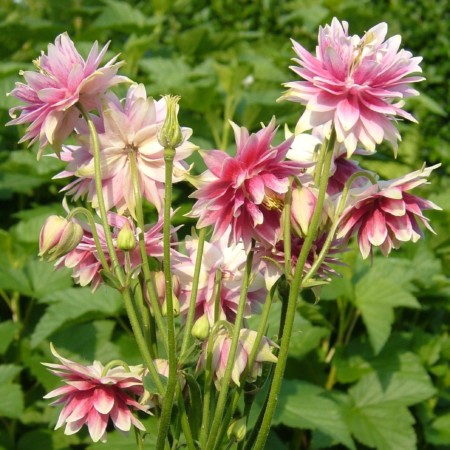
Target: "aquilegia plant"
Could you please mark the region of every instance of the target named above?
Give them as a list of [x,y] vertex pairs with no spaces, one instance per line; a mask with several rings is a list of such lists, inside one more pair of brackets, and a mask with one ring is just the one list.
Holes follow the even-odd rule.
[[[315,55],[293,40],[295,75],[280,99],[304,104],[294,134],[286,128],[285,140],[275,146],[276,118],[254,133],[232,122],[236,148],[229,154],[220,149],[199,151],[208,169],[198,177],[189,176],[191,166],[184,160],[199,149],[189,141],[193,131],[178,124],[178,98],[169,95],[157,100],[148,97],[144,86],[117,74],[122,64],[115,58],[102,65],[107,46],[99,52],[96,42],[85,61],[65,32],[35,61],[36,71],[23,72],[24,80],[10,94],[22,103],[11,110],[12,123],[29,125],[21,141],[39,142],[39,158],[49,145],[67,166],[54,177],[68,179],[63,191],[69,200],[83,200],[88,206],[71,208],[65,198],[66,217],[50,216],[40,234],[40,256],[60,268],[72,268],[74,281],[95,291],[103,282],[120,291],[143,363],[132,367],[124,361],[95,361],[88,367],[62,357],[52,345],[57,363],[44,363],[64,383],[44,398],[56,398],[53,404],[62,406],[56,428],[64,426],[66,435],[78,432],[85,424],[93,441],[106,441],[108,424],[125,433],[134,428],[138,449],[146,447],[146,431],[142,419],[147,413],[158,417],[156,449],[179,448],[210,450],[234,447],[261,450],[265,445],[283,378],[299,292],[307,288],[317,291],[337,274],[335,269],[353,237],[365,259],[378,247],[385,256],[405,242],[419,240],[424,226],[433,231],[422,211],[439,207],[410,192],[426,182],[434,167],[423,168],[394,180],[380,180],[377,174],[363,169],[352,157],[370,156],[386,140],[396,150],[400,136],[396,126],[399,119],[415,120],[403,107],[405,98],[419,94],[412,86],[421,80],[420,59],[401,49],[399,35],[385,40],[388,26],[380,23],[361,37],[348,35],[348,23],[335,20],[321,29]],[[196,230],[181,240],[172,224],[172,184],[183,180],[191,183],[194,206],[187,216],[198,219]],[[246,431],[252,396],[247,393],[265,384],[267,394],[252,433]],[[283,302],[278,336],[265,336],[275,294]],[[159,220],[147,224],[143,205],[152,204]],[[110,89],[121,83],[129,89],[122,100]],[[258,329],[249,329],[249,316],[259,315]]]

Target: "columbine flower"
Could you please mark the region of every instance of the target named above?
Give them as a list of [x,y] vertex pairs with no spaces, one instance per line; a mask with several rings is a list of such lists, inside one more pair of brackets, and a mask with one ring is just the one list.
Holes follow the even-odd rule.
[[[235,319],[239,301],[247,256],[242,242],[236,245],[228,245],[230,229],[225,232],[219,239],[212,242],[205,242],[196,301],[196,318],[206,315],[211,325],[215,323],[216,274],[219,270],[221,279],[219,298],[218,320],[227,320],[233,323]],[[187,257],[177,252],[173,252],[173,259],[172,270],[179,280],[180,289],[177,294],[181,305],[181,312],[186,314],[189,306],[194,276],[194,271],[197,254],[198,238],[194,237],[186,237],[185,242]],[[264,280],[261,274],[255,271],[247,294],[247,301],[243,316],[248,317],[259,309],[259,304],[265,299],[267,292],[264,285]]]
[[[350,176],[357,172],[368,172],[360,168],[357,162],[347,158],[347,151],[344,145],[336,145],[334,151],[334,157],[330,169],[330,175],[327,187],[327,193],[331,196],[341,192]],[[294,161],[309,162],[313,163],[317,161],[320,147],[323,143],[325,138],[325,133],[324,126],[320,126],[313,129],[311,134],[305,133],[296,134],[286,157]],[[307,169],[301,180],[303,185],[311,185],[314,176],[316,171],[316,166],[313,165]],[[360,177],[353,181],[352,187],[361,187],[367,183],[367,179]],[[358,148],[354,153],[360,155],[367,155],[368,152]],[[286,138],[290,138],[293,134],[286,128],[285,133]]]
[[65,385],[50,392],[44,398],[61,397],[50,405],[64,405],[54,429],[60,428],[66,422],[64,434],[69,435],[76,433],[86,424],[93,442],[106,441],[106,429],[110,418],[115,428],[123,432],[128,432],[132,425],[141,430],[145,431],[143,424],[132,414],[132,410],[139,410],[147,412],[148,406],[141,405],[134,399],[144,394],[142,378],[143,368],[139,366],[130,366],[129,371],[117,366],[106,370],[100,362],[94,361],[93,365],[87,366],[82,365],[60,356],[51,345],[51,352],[62,364],[43,363],[53,373],[63,379]]
[[[92,289],[96,290],[103,281],[100,272],[102,266],[91,230],[87,224],[83,224],[84,234],[79,244],[71,251],[57,261],[56,268],[66,267],[74,270],[72,275],[78,285],[85,286],[92,283]],[[112,226],[113,239],[120,264],[127,270],[133,271],[139,268],[142,263],[139,247],[135,246],[131,251],[122,251],[117,246],[117,238],[126,223],[134,235],[136,243],[138,242],[138,234],[139,230],[135,229],[132,221],[128,218],[110,212],[108,215],[108,223]],[[147,254],[156,257],[162,257],[163,253],[161,228],[162,230],[162,219],[152,227],[144,231],[144,238]],[[99,236],[100,243],[108,263],[110,265],[110,258],[102,225],[97,224],[96,229]]]
[[9,122],[7,125],[31,123],[26,133],[19,142],[30,140],[30,145],[39,139],[41,149],[49,143],[58,151],[62,142],[73,130],[80,113],[75,106],[78,102],[87,110],[93,109],[98,103],[98,97],[112,86],[120,82],[129,81],[126,77],[118,76],[117,71],[123,63],[116,63],[117,55],[103,67],[99,67],[108,47],[108,43],[99,53],[97,41],[95,42],[86,61],[81,57],[67,33],[63,33],[55,39],[55,43],[48,46],[48,55],[43,54],[34,62],[38,72],[26,71],[22,73],[27,84],[18,83],[10,94],[26,104],[10,109],[11,118],[16,116],[16,111],[20,111],[20,116]]
[[375,152],[375,145],[386,139],[396,148],[400,135],[392,122],[396,116],[415,121],[411,115],[402,109],[404,98],[419,94],[410,87],[410,83],[421,81],[422,77],[410,75],[421,71],[420,65],[421,57],[413,57],[409,51],[399,50],[401,38],[398,34],[383,42],[387,32],[387,24],[381,23],[372,28],[361,38],[357,36],[348,36],[348,23],[334,18],[331,24],[319,29],[319,41],[315,57],[299,44],[293,40],[294,49],[300,59],[293,60],[301,66],[294,66],[290,68],[306,81],[289,82],[284,85],[290,89],[281,98],[306,105],[306,110],[298,121],[296,132],[301,132],[323,124],[334,124],[338,142],[343,142],[349,155],[353,153],[359,141],[368,151]]
[[[217,389],[220,390],[221,386],[221,381],[225,373],[227,363],[229,359],[229,354],[232,338],[228,331],[223,327],[210,338],[214,339],[212,354],[212,369],[214,376],[214,381]],[[257,334],[255,331],[243,328],[240,332],[239,340],[234,365],[232,371],[231,380],[238,386],[240,386],[240,378],[247,366],[249,356],[254,346]],[[262,372],[262,364],[265,362],[277,363],[277,357],[272,353],[272,349],[278,346],[272,341],[263,335],[253,366],[249,368],[248,377],[248,381],[254,381]],[[209,341],[205,341],[203,345],[203,349],[197,366],[197,370],[205,365],[206,361],[206,349]]]
[[[255,261],[259,261],[259,267],[263,274],[266,282],[267,289],[271,289],[276,282],[284,273],[285,254],[284,253],[284,241],[279,241],[275,247],[269,249],[258,245],[255,250]],[[329,281],[332,276],[339,276],[335,269],[331,266],[336,265],[343,265],[336,255],[345,251],[342,240],[334,239],[324,260],[314,277]],[[317,256],[321,251],[325,243],[327,234],[323,233],[315,239],[306,260],[303,272],[304,275],[312,268]],[[304,242],[304,238],[291,233],[291,257],[292,277],[294,274],[298,259]]]
[[190,196],[198,199],[192,210],[192,216],[199,217],[198,227],[214,225],[214,237],[221,236],[231,226],[230,242],[237,244],[241,238],[246,249],[250,248],[252,238],[274,245],[277,240],[280,226],[280,217],[283,207],[284,195],[288,189],[290,176],[297,175],[308,165],[284,160],[293,138],[288,139],[278,146],[270,147],[275,131],[275,122],[273,119],[267,127],[250,136],[246,128],[232,124],[234,130],[238,153],[233,158],[223,151],[215,150],[206,152],[203,156],[209,170],[202,175],[208,179],[207,184]]
[[[144,85],[131,85],[123,104],[112,92],[107,95],[103,104],[103,123],[98,123],[100,148],[101,172],[104,198],[107,210],[116,207],[120,214],[127,210],[134,215],[135,203],[131,158],[135,159],[136,169],[140,194],[153,204],[160,212],[163,203],[165,174],[163,148],[158,141],[158,133],[165,120],[166,114],[166,102],[164,98],[158,101],[147,97]],[[94,208],[99,207],[95,185],[95,175],[94,160],[89,139],[85,139],[82,146],[65,146],[61,158],[68,163],[66,170],[55,177],[76,176],[76,180],[63,189],[76,199],[85,194]],[[192,133],[190,129],[182,128],[184,142],[177,149],[174,161],[174,171],[173,182],[181,181],[188,168],[183,159],[191,154],[196,146],[186,141]]]
[[422,211],[430,209],[441,209],[432,202],[410,194],[407,191],[426,183],[426,179],[439,164],[434,166],[410,173],[402,177],[388,181],[381,181],[353,195],[350,206],[344,212],[341,218],[338,236],[348,239],[357,232],[359,248],[364,259],[372,252],[372,246],[378,247],[386,257],[393,248],[398,248],[401,242],[411,241],[416,242],[423,234],[419,226],[420,221],[430,231],[434,232],[428,223],[428,219],[422,215]]

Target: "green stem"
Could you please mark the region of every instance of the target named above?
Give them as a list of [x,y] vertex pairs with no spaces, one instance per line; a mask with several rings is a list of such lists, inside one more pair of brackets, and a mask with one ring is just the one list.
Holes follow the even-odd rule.
[[202,228],[199,232],[197,248],[197,252],[191,293],[188,312],[186,320],[185,329],[180,353],[183,357],[187,349],[190,342],[191,336],[191,331],[193,324],[194,320],[197,296],[200,274],[205,239],[206,233],[206,228]]
[[[166,327],[162,317],[161,308],[156,295],[151,275],[147,254],[144,233],[145,226],[143,213],[142,198],[140,193],[138,173],[136,157],[135,153],[131,152],[129,156],[130,167],[133,183],[135,203],[135,210],[136,222],[139,229],[138,242],[142,265],[142,270],[152,310],[158,329],[161,334],[163,343],[168,354]],[[145,315],[144,323],[147,339],[150,340],[150,321],[148,311]],[[157,349],[157,344],[156,342],[151,345]]]
[[234,366],[243,319],[251,273],[253,257],[253,242],[252,247],[247,257],[245,273],[241,289],[241,293],[237,312],[233,330],[232,340],[229,352],[228,360],[223,379],[221,381],[221,387],[213,422],[211,428],[206,450],[212,450],[222,421],[224,411],[231,379],[232,370]]
[[351,186],[356,179],[362,177],[366,178],[373,184],[377,183],[375,179],[371,174],[364,172],[358,172],[350,176],[345,185],[338,204],[331,227],[321,251],[308,272],[303,278],[302,285],[306,284],[308,280],[314,276],[322,264],[327,255],[340,223],[341,215],[345,207]]
[[122,292],[122,297],[124,301],[126,310],[128,315],[137,344],[146,366],[158,390],[158,392],[163,393],[164,391],[164,387],[153,363],[153,360],[142,333],[130,293],[128,289],[124,289]]
[[173,161],[175,154],[175,148],[164,148],[165,172],[165,187],[164,210],[164,223],[163,227],[164,237],[164,268],[166,295],[165,299],[167,307],[167,337],[169,372],[167,386],[163,403],[157,440],[156,448],[162,450],[168,433],[173,405],[176,385],[177,381],[176,374],[177,369],[174,318],[172,290],[171,257],[170,253],[171,221],[172,184]]
[[192,434],[190,426],[189,419],[187,415],[184,400],[181,394],[181,389],[178,383],[177,388],[178,405],[179,407],[181,424],[184,436],[185,436],[187,446],[189,450],[196,450],[196,448]]
[[105,271],[110,272],[110,268],[106,259],[103,249],[101,245],[94,218],[92,214],[88,209],[81,207],[76,207],[67,215],[67,221],[78,214],[82,214],[88,221],[95,244],[98,255],[103,268]]
[[261,425],[260,431],[254,446],[254,450],[263,450],[270,428],[282,382],[288,356],[289,344],[292,333],[298,296],[300,291],[303,272],[305,264],[316,235],[324,202],[331,164],[333,160],[334,147],[336,135],[333,128],[330,139],[326,146],[322,146],[321,152],[325,153],[324,157],[319,156],[319,161],[322,160],[324,164],[317,168],[320,173],[319,180],[319,192],[315,209],[311,221],[310,228],[302,247],[297,263],[291,287],[289,293],[286,315],[286,319],[283,330],[278,358],[271,387],[269,393],[267,405]]
[[103,189],[101,172],[100,147],[97,131],[94,122],[81,104],[77,104],[77,106],[88,125],[92,142],[92,148],[94,157],[95,179],[95,184],[101,221],[104,231],[106,243],[114,271],[121,286],[125,286],[126,281],[115,250],[112,238],[111,229],[107,219],[107,213],[103,195]]

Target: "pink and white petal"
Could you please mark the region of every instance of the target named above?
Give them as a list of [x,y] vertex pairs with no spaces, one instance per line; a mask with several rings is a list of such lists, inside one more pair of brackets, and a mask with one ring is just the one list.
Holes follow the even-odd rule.
[[93,406],[99,413],[104,414],[108,414],[114,406],[115,398],[113,393],[110,389],[106,388],[99,387],[94,391],[93,396]]
[[104,415],[99,413],[93,408],[89,413],[87,420],[87,424],[89,432],[91,438],[94,442],[98,442],[100,440],[104,437],[108,422],[108,415]]

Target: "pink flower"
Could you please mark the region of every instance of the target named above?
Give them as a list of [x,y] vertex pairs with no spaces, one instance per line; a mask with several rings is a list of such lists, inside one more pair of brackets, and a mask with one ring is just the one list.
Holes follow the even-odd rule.
[[[225,232],[219,239],[212,242],[205,242],[196,301],[196,318],[206,315],[211,325],[215,324],[215,298],[216,294],[215,283],[217,270],[221,275],[219,309],[219,316],[216,320],[227,320],[234,323],[239,301],[247,256],[242,242],[236,245],[228,245],[230,229]],[[195,263],[197,255],[198,237],[186,237],[185,242],[187,257],[174,251],[172,269],[179,281],[180,289],[177,294],[181,305],[181,312],[186,314],[189,307],[190,298],[192,291]],[[259,304],[264,301],[267,293],[262,275],[255,270],[247,295],[247,301],[244,314],[248,317],[259,309]]]
[[[280,240],[275,247],[269,249],[262,246],[256,247],[255,254],[255,260],[259,262],[259,268],[263,273],[266,283],[267,289],[271,289],[276,282],[285,272],[284,263],[285,263],[284,242]],[[332,243],[324,260],[317,272],[315,277],[320,279],[329,281],[331,276],[339,276],[335,269],[331,266],[336,265],[342,265],[337,256],[340,253],[345,251],[342,240],[335,239]],[[326,240],[327,235],[325,231],[317,238],[316,238],[308,255],[304,267],[303,274],[308,273],[315,261],[317,256],[321,252]],[[292,275],[294,274],[299,256],[304,242],[304,238],[291,233],[291,259]]]
[[[84,232],[83,236],[79,244],[71,251],[59,259],[56,264],[56,268],[65,267],[73,269],[73,277],[78,284],[85,286],[92,283],[92,289],[96,290],[103,281],[100,272],[102,267],[93,236],[90,227],[86,224],[82,224]],[[139,230],[135,229],[131,219],[112,213],[108,213],[108,222],[112,226],[113,238],[120,264],[126,268],[126,261],[129,260],[129,270],[138,269],[142,262],[138,245],[129,252],[120,251],[117,247],[117,237],[126,222],[134,234],[137,243]],[[161,228],[162,230],[162,219],[158,223],[144,231],[144,238],[146,245],[147,254],[156,257],[162,257],[163,252]],[[97,224],[96,229],[99,236],[100,243],[108,263],[110,265],[110,258],[103,229],[101,225]]]
[[[209,338],[214,340],[212,354],[212,369],[214,376],[214,381],[217,389],[220,390],[222,379],[225,373],[227,363],[229,359],[229,355],[232,339],[231,335],[224,327]],[[254,346],[257,333],[255,331],[243,328],[240,332],[239,340],[234,365],[232,371],[231,380],[238,386],[240,386],[240,379],[242,374],[247,367],[250,354]],[[262,374],[262,364],[265,362],[277,363],[277,357],[272,353],[272,349],[278,346],[264,335],[259,346],[253,366],[249,368],[248,376],[248,380],[253,381]],[[206,364],[206,348],[209,342],[205,340],[197,367],[197,371]]]
[[[368,172],[360,168],[357,162],[347,158],[347,152],[344,145],[337,145],[334,151],[334,159],[331,165],[330,172],[330,176],[327,188],[327,193],[331,196],[341,192],[350,176],[357,172]],[[325,133],[324,126],[320,126],[313,129],[312,134],[302,133],[296,134],[286,157],[291,160],[305,162],[316,162],[318,158],[319,148],[323,144],[325,137]],[[316,166],[312,165],[301,178],[302,185],[310,186],[316,171]],[[361,187],[367,183],[367,179],[361,177],[353,181],[352,187]],[[360,155],[367,155],[368,152],[358,148],[354,153]],[[285,138],[291,137],[292,133],[286,129]]]
[[296,132],[307,130],[322,124],[334,125],[338,142],[344,143],[349,155],[353,153],[359,141],[368,151],[375,152],[375,146],[385,139],[396,148],[400,136],[393,122],[397,116],[410,120],[416,120],[403,109],[402,99],[419,94],[409,85],[424,79],[410,74],[421,72],[420,65],[421,57],[413,57],[409,51],[399,50],[401,38],[398,34],[384,41],[387,31],[387,24],[381,23],[372,28],[361,38],[357,36],[348,36],[348,23],[334,18],[331,24],[319,29],[319,40],[315,57],[299,44],[293,40],[294,49],[299,58],[294,60],[300,67],[294,66],[290,68],[305,81],[288,82],[284,85],[289,88],[282,98],[306,105],[306,109],[298,122]]
[[[10,109],[10,114],[14,119],[7,124],[16,125],[30,123],[26,133],[19,142],[30,140],[30,145],[39,139],[41,149],[49,143],[58,151],[61,144],[73,130],[81,112],[73,105],[79,103],[87,110],[93,109],[98,103],[98,97],[104,93],[110,87],[121,82],[129,81],[127,77],[118,76],[117,71],[123,63],[116,63],[117,56],[111,60],[103,67],[99,67],[108,47],[108,43],[99,53],[97,41],[93,46],[86,61],[81,57],[67,33],[63,33],[55,38],[55,44],[48,44],[48,56],[43,53],[34,63],[39,72],[26,71],[22,73],[27,84],[18,83],[10,94],[26,104]],[[20,116],[15,119],[16,111],[20,111]]]
[[147,412],[148,406],[141,405],[134,399],[144,394],[142,378],[143,370],[141,366],[130,366],[129,371],[117,366],[106,370],[100,362],[96,361],[90,366],[85,366],[61,357],[51,345],[51,352],[62,364],[43,363],[54,374],[62,378],[65,385],[50,392],[44,398],[61,397],[52,403],[52,405],[64,405],[54,429],[60,428],[66,422],[64,434],[69,435],[76,433],[86,424],[93,442],[106,441],[106,429],[110,418],[116,429],[127,433],[132,425],[141,430],[145,431],[143,424],[132,414],[132,410],[139,410]]
[[[163,148],[158,141],[158,133],[166,118],[166,99],[156,101],[147,97],[144,85],[131,85],[123,104],[118,97],[111,93],[106,96],[103,105],[102,120],[98,119],[98,126],[100,146],[101,173],[103,182],[103,192],[107,210],[116,207],[120,214],[127,210],[134,214],[136,202],[133,185],[130,159],[131,155],[135,156],[140,194],[153,204],[160,212],[163,203],[165,174]],[[95,209],[99,206],[95,186],[94,160],[89,138],[83,137],[84,143],[80,146],[65,146],[61,158],[68,163],[66,170],[57,175],[56,179],[75,175],[76,180],[63,189],[76,199],[86,194]],[[191,129],[181,128],[185,142],[177,148],[174,163],[174,182],[181,181],[188,168],[183,159],[189,156],[196,147],[187,140],[191,134]]]
[[278,238],[281,211],[283,207],[284,195],[288,189],[290,176],[299,175],[302,169],[308,165],[284,160],[293,138],[287,140],[275,147],[269,146],[275,134],[275,123],[273,119],[267,127],[250,136],[247,128],[241,128],[233,124],[238,153],[233,158],[223,151],[215,150],[206,152],[203,156],[209,170],[202,175],[209,181],[191,196],[198,199],[192,210],[192,216],[199,217],[198,227],[204,227],[210,225],[214,226],[214,237],[220,236],[231,226],[230,242],[237,244],[242,238],[246,249],[250,248],[252,238],[274,246]]
[[372,246],[378,247],[386,257],[393,248],[398,248],[401,242],[411,241],[416,242],[423,234],[419,226],[419,222],[433,232],[427,218],[423,216],[422,211],[430,209],[441,209],[432,202],[410,194],[407,191],[426,183],[426,179],[432,171],[440,164],[411,173],[393,180],[380,182],[354,194],[350,205],[341,217],[340,227],[337,237],[348,239],[357,232],[359,248],[364,259],[372,252]]

